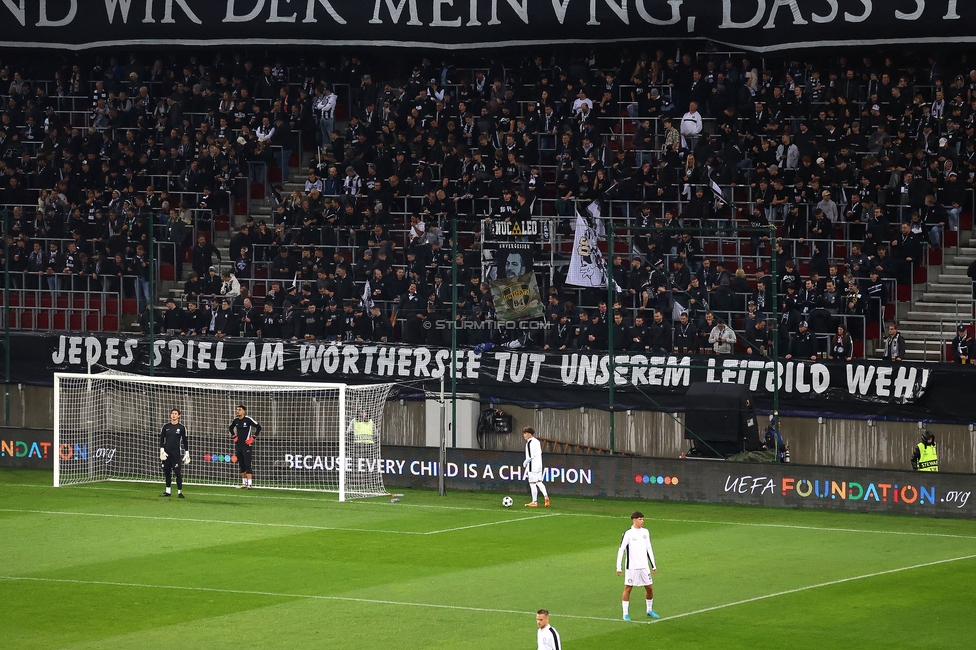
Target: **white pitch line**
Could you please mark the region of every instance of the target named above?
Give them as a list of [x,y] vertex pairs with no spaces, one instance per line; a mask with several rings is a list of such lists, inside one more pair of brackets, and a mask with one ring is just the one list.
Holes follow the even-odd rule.
[[542,515],[521,517],[433,531],[406,531],[311,525],[283,523],[243,521],[222,520],[121,514],[65,511],[54,511],[23,509],[12,509],[0,508],[0,512],[32,514],[59,515],[116,518],[196,523],[236,525],[265,527],[290,528],[313,530],[377,533],[411,535],[433,535],[480,527],[511,523],[526,520],[557,516],[556,513]]
[[[454,610],[484,613],[515,614],[522,616],[535,616],[535,612],[504,609],[484,608],[442,604],[406,602],[386,600],[336,596],[315,595],[214,588],[171,585],[158,585],[104,581],[94,581],[0,575],[0,580],[60,583],[100,586],[179,590],[257,596],[262,596],[347,602]],[[566,618],[621,623],[622,619],[605,617],[565,614],[552,614],[559,618]],[[650,621],[633,621],[642,624],[650,624]]]
[[[976,536],[912,531],[892,531],[868,529],[855,529],[807,526],[786,524],[725,521],[653,517],[645,517],[645,521],[655,521],[675,523],[704,524],[807,530],[825,532],[849,532],[875,534],[930,537],[958,539],[976,539]],[[255,499],[312,501],[320,503],[325,506],[338,507],[338,502],[322,498],[245,494],[229,491],[225,493],[194,492],[195,495]],[[413,508],[487,512],[497,512],[496,508],[478,508],[421,504],[409,504],[400,502],[394,506],[398,508]],[[607,515],[584,513],[559,512],[563,516],[624,520],[627,516]],[[343,507],[374,506],[391,507],[391,504],[360,500],[345,503]],[[132,492],[126,489],[102,487],[73,485],[68,487],[75,489],[102,490],[111,491]],[[0,486],[35,487],[55,489],[51,486],[31,484],[0,484]]]
[[35,514],[99,517],[165,521],[196,523],[219,524],[249,526],[289,528],[315,530],[338,531],[415,535],[424,535],[429,533],[418,531],[401,531],[323,526],[296,524],[222,520],[187,518],[101,513],[16,509],[0,509],[0,512]]
[[431,531],[424,534],[434,534],[452,532],[463,530],[509,523],[559,516],[559,512],[539,515],[513,518],[513,519],[499,521],[482,523],[439,530]]
[[668,616],[652,622],[657,623],[709,612],[772,598],[839,584],[912,570],[917,569],[976,558],[976,554],[940,560],[872,573],[835,580],[760,596],[674,615]]
[[[952,538],[959,539],[976,539],[976,536],[910,531],[888,531],[884,530],[805,526],[801,525],[728,521],[649,517],[645,517],[645,521],[655,521],[676,523],[709,524],[735,526],[775,528],[805,530],[825,532],[841,532],[930,537]],[[621,519],[621,517],[586,513],[559,513],[564,516]]]

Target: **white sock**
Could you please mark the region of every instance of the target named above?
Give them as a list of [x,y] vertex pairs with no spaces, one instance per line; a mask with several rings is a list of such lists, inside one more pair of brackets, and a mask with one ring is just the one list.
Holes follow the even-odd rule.
[[252,484],[252,479],[248,478],[247,480],[246,478],[246,483],[249,488]]
[[543,483],[539,482],[537,485],[538,488],[544,498],[548,498],[548,495],[547,490]]
[[242,477],[242,484],[246,486],[248,482],[247,479],[248,478]]
[[647,612],[649,612],[653,611],[653,598],[649,599],[646,599]]
[[165,489],[165,493],[167,494],[171,494],[171,487],[169,486],[168,485]]
[[625,616],[629,614],[629,601],[622,601],[622,605],[623,615],[626,615]]
[[536,483],[530,483],[530,489],[533,503],[536,503],[537,501],[538,488]]

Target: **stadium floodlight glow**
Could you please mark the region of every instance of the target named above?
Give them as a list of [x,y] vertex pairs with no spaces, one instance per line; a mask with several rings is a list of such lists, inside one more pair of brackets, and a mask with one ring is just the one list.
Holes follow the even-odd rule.
[[160,482],[162,478],[158,453],[158,436],[162,425],[168,422],[171,408],[179,409],[188,434],[191,463],[183,468],[184,485],[234,486],[240,483],[234,444],[227,429],[240,403],[263,428],[253,447],[254,487],[337,492],[340,500],[386,495],[380,458],[384,410],[391,383],[358,386],[330,383],[278,382],[152,377],[117,373],[85,374],[55,373],[54,380],[54,486],[101,481]]

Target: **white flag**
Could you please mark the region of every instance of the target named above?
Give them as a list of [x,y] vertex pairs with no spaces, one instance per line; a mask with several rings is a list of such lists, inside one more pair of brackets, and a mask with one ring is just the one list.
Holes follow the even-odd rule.
[[574,244],[566,282],[569,285],[585,287],[607,287],[606,281],[607,275],[606,264],[598,245],[598,237],[595,229],[588,225],[585,219],[577,212]]
[[606,241],[606,230],[605,225],[602,219],[602,212],[600,204],[594,200],[587,208],[587,212],[591,215],[594,220],[597,237],[599,241]]
[[370,281],[367,279],[361,299],[362,305],[365,311],[371,311],[374,305],[374,302],[371,296],[372,293]]

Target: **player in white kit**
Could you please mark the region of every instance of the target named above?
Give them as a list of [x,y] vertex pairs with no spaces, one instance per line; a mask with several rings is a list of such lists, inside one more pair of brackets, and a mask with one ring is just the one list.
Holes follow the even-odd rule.
[[523,436],[526,442],[525,449],[525,460],[522,465],[526,470],[526,477],[530,487],[532,501],[524,505],[528,507],[538,507],[538,493],[542,492],[545,507],[550,507],[550,501],[546,488],[542,482],[543,476],[542,451],[540,441],[534,437],[535,430],[531,427],[523,427]]
[[562,650],[561,641],[558,632],[549,623],[549,610],[541,609],[537,611],[536,620],[538,629],[537,634],[537,646],[538,650]]
[[[633,525],[623,534],[616,561],[616,572],[618,576],[623,575],[623,569],[626,569],[625,584],[622,599],[623,620],[631,620],[629,614],[630,594],[634,586],[644,586],[646,593],[646,615],[657,620],[661,617],[653,610],[653,594],[651,573],[656,573],[656,564],[650,538],[649,533],[643,526],[644,518],[643,513],[635,512],[631,516]],[[627,565],[622,566],[625,556]]]

